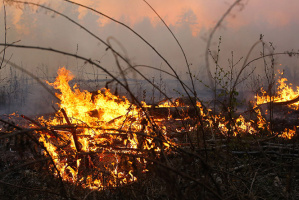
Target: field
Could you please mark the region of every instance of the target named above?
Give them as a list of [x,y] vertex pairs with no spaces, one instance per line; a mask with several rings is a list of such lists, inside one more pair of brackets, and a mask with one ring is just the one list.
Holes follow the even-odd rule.
[[[298,141],[299,89],[289,83],[283,71],[278,70],[276,60],[278,56],[293,58],[299,56],[297,51],[276,52],[274,47],[261,36],[244,57],[234,62],[233,53],[227,68],[219,64],[222,38],[218,39],[215,52],[210,51],[213,35],[224,19],[241,1],[239,0],[233,3],[218,22],[208,37],[205,56],[206,62],[205,69],[206,79],[200,79],[193,74],[184,51],[179,41],[157,12],[145,1],[170,32],[170,36],[180,48],[186,63],[186,80],[182,78],[166,58],[144,38],[127,25],[108,16],[104,16],[127,29],[144,42],[165,64],[169,71],[158,67],[142,66],[157,72],[158,76],[150,78],[119,51],[88,29],[64,14],[45,5],[27,2],[30,6],[39,7],[67,19],[69,23],[76,25],[105,46],[106,50],[113,54],[119,73],[114,73],[99,62],[84,56],[57,49],[40,46],[21,45],[17,43],[0,43],[2,61],[1,66],[0,101],[1,105],[0,126],[0,199],[173,199],[299,199],[299,145]],[[97,68],[91,76],[86,72],[75,73],[71,70],[61,66],[54,77],[48,76],[47,65],[35,70],[27,70],[24,66],[16,64],[4,55],[9,48],[54,53],[80,60],[84,63],[81,69],[87,67]],[[95,9],[70,1],[66,2],[83,8],[100,15],[104,15]],[[263,77],[257,75],[255,63],[262,66],[265,73]],[[261,48],[259,57],[249,58],[254,48]],[[16,1],[7,1],[7,3],[23,4]]]

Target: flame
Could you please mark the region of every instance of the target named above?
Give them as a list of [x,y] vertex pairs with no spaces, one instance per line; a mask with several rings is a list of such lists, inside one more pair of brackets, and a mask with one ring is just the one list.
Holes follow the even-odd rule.
[[[272,97],[272,101],[275,102],[284,102],[292,100],[298,97],[299,93],[299,88],[297,85],[296,90],[295,92],[291,86],[293,85],[291,83],[287,84],[287,78],[280,78],[278,81],[278,87],[277,85],[276,95],[270,97],[267,93],[262,87],[261,90],[262,95],[257,95],[256,98],[257,105],[258,105],[270,102]],[[299,101],[287,105],[291,108],[297,110],[299,109]]]
[[[153,150],[159,155],[160,148],[152,137],[140,137],[139,132],[148,135],[153,132],[152,126],[145,123],[145,113],[139,108],[128,101],[125,97],[120,98],[111,94],[109,90],[102,90],[92,93],[80,90],[76,84],[72,87],[68,84],[74,77],[69,70],[62,68],[58,70],[58,75],[54,83],[47,83],[61,92],[55,95],[60,99],[59,110],[52,119],[39,118],[40,122],[45,124],[49,127],[49,131],[39,132],[40,136],[39,141],[42,142],[46,150],[45,154],[50,155],[59,174],[63,180],[92,189],[101,189],[105,187],[114,187],[132,182],[137,180],[134,170],[138,165],[142,172],[146,172],[146,160],[142,159],[144,155],[140,155],[143,151],[137,150]],[[162,144],[166,150],[169,146],[165,133],[161,135],[167,141]],[[121,156],[125,154],[133,155],[132,159]],[[52,131],[58,135],[53,137]],[[134,160],[134,156],[139,157]]]
[[[47,119],[41,116],[38,120],[40,124],[44,124],[49,129],[45,131],[39,131],[39,141],[44,145],[45,149],[44,154],[51,157],[53,165],[50,166],[51,169],[56,168],[55,176],[60,176],[63,180],[82,187],[99,190],[108,187],[115,187],[137,181],[137,174],[148,172],[146,157],[154,152],[159,157],[162,147],[164,152],[170,149],[171,145],[177,145],[167,137],[168,127],[162,124],[163,120],[145,114],[152,107],[141,101],[142,108],[139,108],[124,97],[121,98],[114,95],[108,90],[104,89],[95,92],[81,91],[76,83],[72,88],[69,83],[74,77],[69,70],[62,68],[58,70],[58,75],[54,83],[47,83],[60,92],[55,95],[61,100],[58,104],[60,109],[53,118]],[[222,113],[218,114],[211,114],[211,110],[203,108],[202,104],[197,101],[196,108],[199,112],[202,120],[198,120],[197,124],[173,129],[178,133],[186,132],[195,132],[202,126],[210,131],[219,135],[229,136],[237,136],[249,134],[257,135],[265,131],[270,130],[269,124],[263,116],[257,105],[268,101],[265,91],[262,96],[257,96],[257,103],[253,109],[256,114],[256,120],[246,120],[243,115],[233,118],[229,118]],[[296,94],[290,97],[282,97],[290,93],[282,90],[292,91],[285,83],[287,79],[281,79],[278,89],[279,95],[273,98],[277,101],[285,101],[285,99],[292,99]],[[296,133],[296,127],[293,129],[286,129],[277,136],[290,140]],[[157,108],[170,108],[180,106],[189,109],[189,105],[182,105],[175,101],[174,104],[168,101],[155,107]],[[191,119],[187,112],[183,115],[181,120]],[[174,119],[169,115],[164,120],[169,120],[174,122],[180,119]],[[156,135],[163,139],[160,141],[155,140]],[[31,128],[38,125],[30,124]],[[159,127],[158,131],[152,127]],[[153,126],[151,123],[157,123]]]
[[[261,128],[265,127],[266,125],[269,130],[269,125],[266,121],[261,115],[261,110],[257,109],[258,105],[259,105],[271,102],[276,103],[285,103],[288,107],[292,109],[297,110],[299,109],[299,101],[296,101],[297,98],[299,98],[299,87],[297,86],[295,91],[293,90],[292,85],[291,83],[287,84],[287,78],[282,78],[280,77],[277,82],[277,86],[275,95],[271,96],[262,88],[261,89],[261,95],[257,95],[255,96],[256,100],[256,103],[255,108],[258,115],[259,120],[258,127]],[[296,130],[288,129],[286,128],[279,136],[287,139],[291,139],[295,134]],[[283,73],[279,71],[278,70],[279,75],[283,75]]]
[[293,129],[291,129],[285,128],[281,135],[278,136],[286,139],[291,139],[295,136],[296,132],[296,127]]
[[[254,122],[252,120],[250,121],[246,121],[244,117],[241,115],[237,118],[236,119],[232,119],[232,122],[231,122],[225,118],[225,117],[220,114],[221,115],[216,115],[212,117],[214,118],[221,135],[222,134],[226,136],[229,135],[229,132],[232,133],[232,136],[237,136],[240,134],[254,134],[258,133],[258,132],[254,126]],[[211,121],[210,124],[213,124]]]

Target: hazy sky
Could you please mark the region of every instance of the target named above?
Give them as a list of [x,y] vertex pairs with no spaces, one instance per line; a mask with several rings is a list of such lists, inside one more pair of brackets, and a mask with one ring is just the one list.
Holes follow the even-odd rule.
[[[278,52],[299,48],[299,24],[297,15],[299,6],[299,0],[244,0],[241,5],[235,7],[228,16],[214,35],[211,50],[217,50],[218,37],[222,37],[220,60],[224,68],[227,64],[233,50],[235,61],[246,54],[251,46],[258,40],[262,33],[266,42],[272,42]],[[60,16],[44,9],[33,6],[25,6],[19,3],[11,5],[6,2],[7,22],[7,42],[21,40],[18,44],[49,47],[81,55],[101,62],[104,67],[116,73],[115,61],[110,51],[106,51],[106,47],[100,42],[88,34],[82,29]],[[207,39],[211,30],[229,7],[235,1],[231,0],[147,0],[165,21],[177,37],[185,51],[193,73],[199,75],[204,73],[202,68],[205,66],[204,55]],[[93,8],[106,14],[128,25],[141,35],[161,53],[178,72],[181,76],[185,76],[186,66],[182,53],[175,41],[156,15],[142,0],[76,0],[74,1]],[[170,71],[164,62],[142,41],[128,30],[106,18],[88,10],[66,2],[62,0],[28,0],[28,2],[38,3],[54,9],[66,15],[87,28],[103,40],[109,40],[113,46],[129,59],[132,63],[150,65]],[[41,66],[46,67],[49,73],[54,73],[58,67],[67,66],[74,71],[83,69],[87,72],[92,72],[90,66],[81,67],[85,64],[73,58],[46,52],[10,48],[6,56],[16,63],[34,69]],[[279,62],[282,66],[297,67],[298,59],[292,59],[279,58]],[[3,5],[1,0],[0,41],[4,42],[4,14]],[[143,69],[144,73],[149,77],[153,76],[151,70]],[[261,48],[257,48],[251,58],[258,56]],[[121,48],[118,43],[122,44]],[[122,48],[126,49],[125,53]]]

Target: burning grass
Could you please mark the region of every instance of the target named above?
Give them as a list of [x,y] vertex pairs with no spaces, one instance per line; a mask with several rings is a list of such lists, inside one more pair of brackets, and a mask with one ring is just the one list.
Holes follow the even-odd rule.
[[[297,191],[298,182],[292,178],[298,172],[295,168],[298,158],[298,149],[296,128],[285,128],[280,131],[270,130],[270,124],[259,108],[259,104],[267,102],[264,91],[262,96],[257,96],[257,103],[251,111],[251,119],[248,114],[232,117],[224,113],[215,114],[196,101],[196,109],[190,104],[183,103],[182,99],[177,99],[174,103],[164,102],[160,105],[155,106],[145,105],[139,107],[123,97],[114,96],[109,90],[102,90],[92,93],[80,90],[77,85],[70,87],[69,82],[73,77],[69,70],[61,68],[54,83],[47,83],[57,90],[57,96],[60,100],[59,105],[59,110],[51,117],[42,116],[34,120],[23,115],[11,115],[1,120],[3,124],[0,138],[9,154],[16,156],[13,161],[3,155],[0,157],[5,164],[1,168],[0,176],[10,179],[19,170],[28,179],[28,173],[33,173],[31,180],[36,180],[42,176],[49,177],[50,182],[43,179],[51,190],[42,190],[42,198],[46,199],[50,193],[60,197],[68,198],[82,195],[87,198],[92,191],[96,196],[105,194],[107,198],[117,198],[123,195],[129,198],[135,195],[135,199],[152,198],[197,199],[203,195],[209,199],[220,199],[223,197],[244,199],[255,196],[260,196],[264,193],[271,197],[269,190],[279,187],[279,196],[283,196],[291,191]],[[263,187],[264,180],[274,185],[267,188]],[[286,86],[280,86],[278,91],[281,97]],[[164,109],[168,110],[165,115],[156,115]],[[53,181],[58,182],[59,187],[51,185]],[[282,173],[275,173],[279,167]],[[198,138],[199,133],[206,139]],[[27,190],[32,191],[36,184]],[[113,191],[109,196],[106,191]],[[14,186],[19,183],[9,183]],[[137,197],[134,191],[139,191]],[[20,170],[25,167],[25,171]]]
[[[65,181],[70,182],[87,188],[99,190],[108,187],[115,187],[130,183],[137,180],[137,173],[144,173],[147,171],[146,166],[148,161],[145,158],[149,152],[156,154],[155,156],[160,157],[161,149],[167,152],[170,141],[163,132],[160,135],[160,142],[153,139],[154,133],[153,126],[147,123],[145,114],[142,110],[131,103],[125,98],[120,98],[111,94],[108,90],[98,91],[96,95],[86,91],[80,91],[76,84],[72,89],[68,83],[73,77],[67,69],[61,68],[58,73],[55,83],[48,83],[60,92],[56,95],[61,101],[58,106],[60,107],[60,111],[56,113],[54,118],[46,119],[42,117],[38,119],[39,123],[48,128],[48,130],[39,132],[39,141],[45,146],[46,150],[45,154],[51,157],[61,177]],[[63,126],[59,129],[54,127]]]
[[[132,102],[123,97],[112,95],[108,89],[95,92],[82,91],[77,85],[70,87],[69,82],[73,77],[70,72],[63,68],[59,70],[55,83],[49,83],[56,91],[59,99],[58,110],[53,116],[31,117],[16,114],[1,116],[0,149],[0,199],[86,199],[299,199],[298,164],[298,114],[297,109],[298,95],[281,79],[276,96],[273,89],[274,79],[274,55],[296,56],[298,52],[273,53],[275,49],[271,42],[267,47],[261,34],[259,40],[251,48],[239,70],[235,68],[241,60],[234,62],[234,56],[228,60],[230,71],[226,72],[219,61],[221,37],[218,44],[218,51],[214,54],[211,49],[213,35],[224,19],[240,1],[236,0],[223,15],[210,34],[207,43],[205,55],[205,68],[209,72],[216,103],[217,90],[221,88],[220,95],[229,96],[229,103],[221,102],[223,108],[211,110],[196,99],[195,80],[190,69],[190,64],[181,45],[171,30],[155,10],[145,1],[167,27],[182,51],[190,77],[192,89],[185,84],[172,66],[153,45],[127,25],[92,8],[70,1],[66,2],[86,9],[116,23],[130,31],[153,50],[164,62],[172,73],[159,69],[160,73],[165,73],[176,79],[188,97],[180,97],[171,103],[169,98],[161,105],[147,105],[137,100],[127,85],[126,78],[127,70],[119,63],[125,63],[128,69],[140,76],[166,97],[164,92],[132,65],[129,60],[112,45],[66,15],[47,6],[32,2],[11,2],[16,4],[36,6],[64,18],[86,32],[107,48],[114,56],[123,81],[117,78],[107,67],[103,66],[93,58],[88,58],[50,47],[29,46],[6,42],[6,27],[5,30],[5,43],[1,43],[4,52],[2,61],[27,74],[44,86],[41,80],[28,71],[5,59],[5,48],[14,48],[33,49],[58,53],[72,57],[99,68],[131,94]],[[260,59],[264,59],[264,66],[269,89],[262,90],[249,110],[241,114],[235,113],[237,90],[237,85],[244,81],[254,73],[255,69],[242,80],[241,76],[251,63]],[[248,61],[252,50],[259,44],[263,46],[261,57]],[[210,54],[215,64],[215,75],[213,78],[209,63]],[[268,47],[270,54],[264,53]],[[273,111],[282,110],[275,115]],[[157,71],[158,68],[147,66]],[[53,93],[45,86],[48,92]]]

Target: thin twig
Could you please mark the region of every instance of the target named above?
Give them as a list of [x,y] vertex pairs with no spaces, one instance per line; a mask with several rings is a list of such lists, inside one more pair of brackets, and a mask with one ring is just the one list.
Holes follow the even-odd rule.
[[171,34],[180,48],[185,60],[186,64],[189,74],[192,85],[193,91],[193,93],[195,97],[197,96],[196,93],[195,87],[192,75],[190,68],[190,65],[187,59],[187,57],[184,50],[176,36],[175,36],[173,32],[166,23],[163,19],[149,3],[145,0],[143,0],[151,9],[158,17],[162,22]]
[[23,168],[29,165],[31,165],[37,163],[46,161],[50,160],[50,157],[45,157],[47,158],[44,158],[36,160],[31,161],[21,164],[20,164],[16,166],[11,167],[7,170],[3,172],[0,173],[0,177],[4,176],[10,173],[11,172],[15,171],[15,170]]
[[[67,192],[66,194],[66,189],[63,183],[62,178],[60,172],[57,167],[52,157],[51,157],[49,152],[45,146],[41,143],[34,137],[31,135],[30,135],[28,131],[26,131],[23,133],[35,143],[43,149],[44,149],[47,154],[48,154],[51,161],[54,167],[57,172],[62,188],[63,193],[61,194],[64,196],[68,199]],[[0,119],[1,122],[8,124],[19,130],[23,130],[24,129],[20,127],[4,120]]]
[[208,75],[208,76],[210,79],[210,87],[213,88],[212,85],[213,85],[212,78],[213,80],[209,64],[209,51],[212,39],[214,35],[214,34],[218,28],[219,28],[223,21],[226,17],[236,5],[240,3],[243,0],[236,0],[222,16],[215,26],[214,27],[211,32],[208,39],[206,48],[205,53],[206,67]]
[[53,194],[59,196],[60,196],[62,195],[55,192],[47,190],[42,189],[32,188],[21,186],[8,183],[5,182],[0,180],[0,183],[4,185],[7,185],[14,188],[15,187],[19,188],[20,189],[28,190],[38,192]]
[[[52,95],[55,99],[60,100],[47,86],[47,85],[36,76],[30,72],[16,64],[8,60],[4,59],[5,62],[17,69],[27,74],[33,78],[35,80],[48,92]],[[1,44],[0,46],[5,46],[10,47],[8,46],[12,46],[15,44]]]
[[[6,22],[7,24],[6,13],[6,8],[4,0],[3,0],[4,16],[4,28],[5,32],[4,41],[6,45],[7,42],[7,26]],[[4,47],[3,51],[3,55],[0,65],[0,69],[1,69],[3,64],[6,52],[6,47]]]

